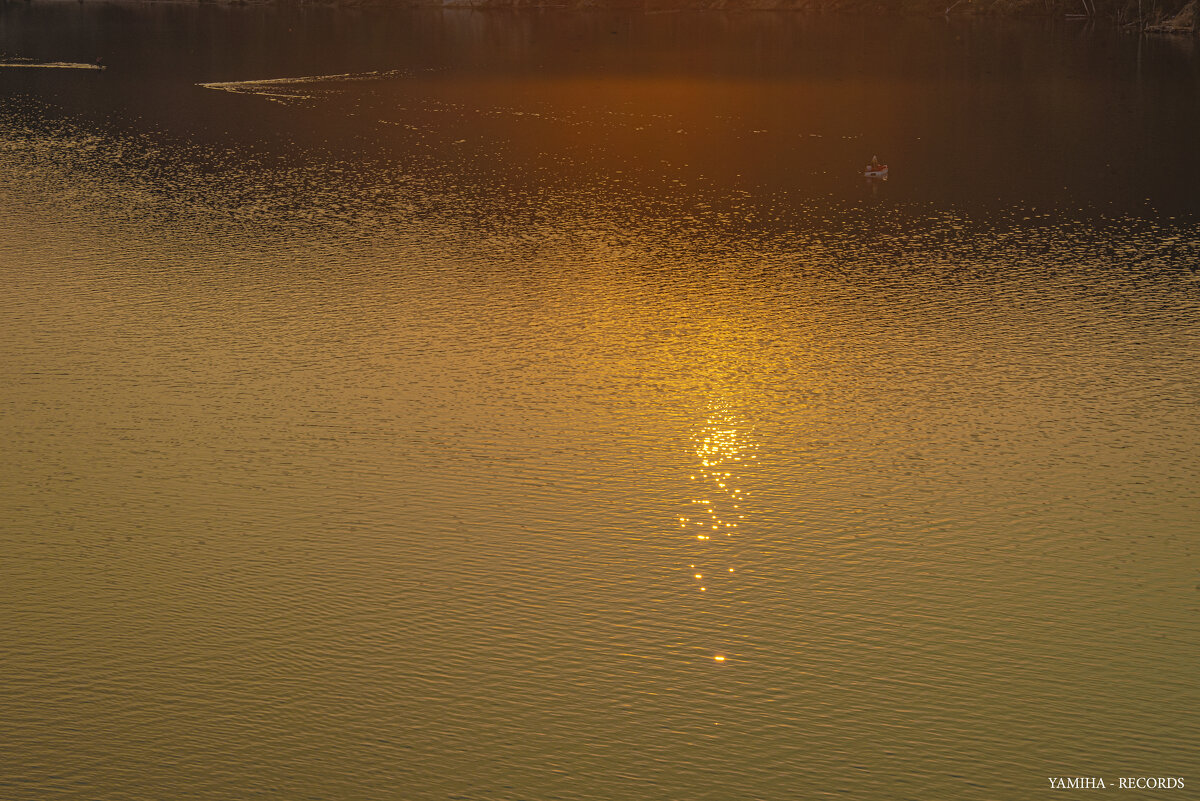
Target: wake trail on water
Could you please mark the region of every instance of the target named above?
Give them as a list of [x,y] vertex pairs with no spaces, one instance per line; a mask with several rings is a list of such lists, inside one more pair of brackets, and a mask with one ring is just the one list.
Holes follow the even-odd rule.
[[[312,95],[306,95],[287,90],[293,87],[300,87],[324,83],[377,80],[406,75],[402,70],[384,70],[366,72],[247,80],[219,82],[204,82],[196,85],[203,88],[239,94],[246,94],[272,98],[299,99],[311,99]],[[280,87],[285,91],[269,91]]]
[[28,68],[51,69],[63,69],[104,70],[104,66],[95,64],[68,62],[38,62],[16,61],[10,61],[8,62],[0,62],[0,67],[5,68]]

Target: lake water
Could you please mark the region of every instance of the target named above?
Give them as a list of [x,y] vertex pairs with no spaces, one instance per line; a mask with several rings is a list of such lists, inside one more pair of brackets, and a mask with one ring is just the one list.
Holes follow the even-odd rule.
[[[108,64],[99,70],[0,68],[0,683],[0,798],[45,799],[1022,799],[1045,796],[1050,776],[1180,776],[1198,782],[1200,451],[1200,57],[1188,40],[1147,39],[1075,24],[704,14],[504,13],[38,3],[0,7],[0,51],[8,58]],[[858,173],[873,154],[891,165],[888,182],[867,183]]]

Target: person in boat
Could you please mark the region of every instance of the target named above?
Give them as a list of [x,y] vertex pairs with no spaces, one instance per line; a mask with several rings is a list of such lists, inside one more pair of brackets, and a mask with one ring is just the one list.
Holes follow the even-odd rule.
[[881,170],[883,166],[879,161],[877,157],[873,155],[869,166],[868,167],[868,171],[872,172],[876,172]]

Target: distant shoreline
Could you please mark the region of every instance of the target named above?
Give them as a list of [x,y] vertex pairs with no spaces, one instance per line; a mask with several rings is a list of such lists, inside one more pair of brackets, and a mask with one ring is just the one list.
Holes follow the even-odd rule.
[[[488,11],[549,11],[622,12],[652,14],[691,12],[747,13],[768,12],[888,17],[893,16],[914,16],[960,18],[1057,19],[1083,23],[1102,22],[1133,31],[1191,37],[1200,36],[1200,0],[571,0],[556,2],[552,0],[129,0],[130,4],[173,4],[231,6],[268,6],[382,9],[438,9]],[[31,4],[111,3],[115,0],[0,0],[0,9]]]

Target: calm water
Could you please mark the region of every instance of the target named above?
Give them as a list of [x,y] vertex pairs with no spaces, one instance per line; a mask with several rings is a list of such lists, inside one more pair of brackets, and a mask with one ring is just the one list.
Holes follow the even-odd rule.
[[[1190,44],[1066,26],[879,21],[786,16],[418,13],[36,4],[0,8],[0,50],[9,58],[108,63],[106,72],[0,68],[0,432],[0,797],[7,799],[1029,799],[1047,794],[1047,776],[1180,776],[1198,782],[1200,464],[1200,59]],[[891,164],[891,181],[867,185],[855,173],[874,153]]]

